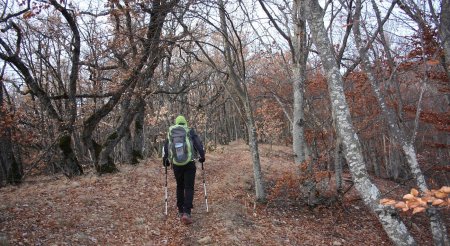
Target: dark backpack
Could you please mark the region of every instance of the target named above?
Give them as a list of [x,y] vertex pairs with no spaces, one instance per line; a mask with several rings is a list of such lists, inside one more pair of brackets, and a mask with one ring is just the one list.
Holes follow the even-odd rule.
[[169,128],[168,135],[169,144],[168,147],[169,160],[175,165],[185,165],[189,162],[193,160],[193,146],[192,141],[190,137],[190,130],[187,126],[183,125],[174,125]]

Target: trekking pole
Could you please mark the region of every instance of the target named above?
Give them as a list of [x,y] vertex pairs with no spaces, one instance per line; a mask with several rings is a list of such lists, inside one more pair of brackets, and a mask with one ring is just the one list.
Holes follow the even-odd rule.
[[202,162],[201,164],[202,168],[203,184],[205,198],[206,208],[206,212],[209,212],[208,204],[207,195],[206,187],[205,176],[204,163]]
[[165,166],[165,214],[167,217],[168,213],[168,184],[167,175],[168,177],[167,172],[167,166]]

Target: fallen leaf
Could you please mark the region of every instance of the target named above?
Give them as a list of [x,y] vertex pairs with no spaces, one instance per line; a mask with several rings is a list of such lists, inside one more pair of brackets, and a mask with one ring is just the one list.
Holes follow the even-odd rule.
[[440,198],[442,199],[447,198],[448,195],[447,194],[443,192],[438,191],[435,193],[435,197]]
[[407,208],[407,207],[406,203],[401,201],[402,202],[397,202],[399,203],[395,204],[395,208],[400,208],[398,209],[402,208],[400,209],[406,208]]
[[439,191],[449,194],[450,194],[450,187],[448,186],[443,186]]
[[407,194],[403,196],[403,199],[407,200],[411,200],[415,198],[412,194]]
[[380,200],[380,204],[385,205],[393,205],[397,202],[395,200],[389,199],[387,198],[382,199]]
[[445,200],[439,199],[437,199],[433,201],[432,204],[433,206],[437,206],[445,202],[443,201]]
[[417,189],[413,188],[412,188],[410,192],[410,194],[414,196],[415,197],[417,197],[419,193]]
[[425,208],[423,207],[416,207],[415,209],[414,207],[413,214],[419,213],[425,211]]
[[440,63],[439,60],[433,59],[430,60],[429,61],[428,59],[427,64],[432,66],[437,65]]

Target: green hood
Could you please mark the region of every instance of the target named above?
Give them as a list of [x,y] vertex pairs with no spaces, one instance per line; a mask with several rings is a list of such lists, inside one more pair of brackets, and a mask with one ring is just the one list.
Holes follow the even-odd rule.
[[179,117],[178,115],[175,121],[175,124],[178,125],[184,125],[188,126],[188,124],[184,116],[183,115],[179,115]]

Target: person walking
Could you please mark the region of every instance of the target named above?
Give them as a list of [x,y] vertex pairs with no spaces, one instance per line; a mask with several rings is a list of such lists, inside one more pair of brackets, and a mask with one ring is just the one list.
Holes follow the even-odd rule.
[[204,163],[205,161],[205,152],[201,141],[194,129],[188,127],[188,123],[183,115],[176,116],[175,124],[169,128],[163,150],[163,165],[167,168],[171,163],[176,181],[176,194],[177,200],[178,216],[184,224],[192,224],[191,210],[193,207],[194,185],[196,172],[196,167],[194,159],[199,155],[199,162]]

